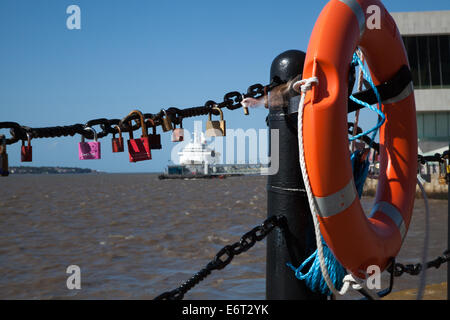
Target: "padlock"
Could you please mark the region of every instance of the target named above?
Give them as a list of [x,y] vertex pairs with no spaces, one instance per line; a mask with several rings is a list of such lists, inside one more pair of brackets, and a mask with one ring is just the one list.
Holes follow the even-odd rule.
[[31,139],[31,135],[28,133],[27,132],[28,144],[26,147],[24,140],[22,140],[21,153],[21,162],[32,162],[32,152]]
[[4,135],[1,135],[0,138],[0,175],[3,176],[8,176],[9,174],[8,154],[6,152],[6,139]]
[[245,96],[243,93],[241,96],[241,105],[243,106],[244,114],[245,115],[249,115],[249,109],[248,105],[245,101]]
[[93,128],[89,127],[85,127],[85,130],[90,130],[93,132],[94,136],[94,141],[86,142],[85,143],[85,138],[83,134],[81,140],[79,144],[79,158],[80,160],[101,159],[101,149],[100,142],[97,141],[97,134],[95,130]]
[[268,88],[266,85],[264,88],[264,105],[266,109],[269,109],[269,97]]
[[117,128],[119,135],[119,137],[117,138],[115,137],[115,133],[113,133],[112,144],[112,151],[113,153],[124,152],[124,144],[122,134],[120,127],[121,126],[116,125],[115,128]]
[[150,140],[148,135],[147,128],[144,118],[143,114],[137,110],[133,110],[127,117],[137,113],[140,117],[142,132],[141,138],[137,139],[133,139],[133,133],[131,121],[130,122],[130,138],[128,142],[129,162],[134,162],[146,160],[151,160],[151,155]]
[[[224,119],[223,118],[223,114],[222,110],[218,107],[213,107],[209,113],[209,118],[207,122],[206,123],[206,136],[225,136],[226,134],[226,123]],[[211,120],[212,110],[218,110],[220,114],[220,121],[213,121]]]
[[149,134],[150,145],[150,149],[162,149],[161,141],[161,137],[159,133],[158,135],[156,132],[156,126],[153,120],[151,119],[149,119],[147,120],[148,124],[147,129],[149,125],[150,126],[151,126],[153,131],[151,132],[153,133]]
[[184,130],[182,127],[182,120],[180,120],[180,128],[174,128],[172,134],[172,142],[182,142],[184,139]]
[[450,184],[450,164],[447,164],[446,167],[447,170],[446,181],[447,184]]
[[439,176],[438,180],[440,185],[446,185],[447,183],[447,182],[446,178],[448,174],[447,174],[446,170],[447,166],[446,166],[445,162],[440,162],[439,165]]
[[165,116],[162,119],[162,124],[161,122],[162,130],[165,132],[169,131],[173,129],[172,122],[170,115],[168,115],[165,109],[162,109],[162,113],[163,112]]

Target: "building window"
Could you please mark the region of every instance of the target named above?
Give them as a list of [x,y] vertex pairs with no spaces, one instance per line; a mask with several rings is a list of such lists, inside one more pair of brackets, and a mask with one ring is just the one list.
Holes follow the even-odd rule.
[[418,136],[419,140],[449,141],[447,140],[450,135],[450,111],[437,111],[435,112],[417,112],[417,122]]
[[450,86],[450,35],[446,35],[448,36],[439,36],[439,41],[441,62],[442,78],[443,87],[449,88]]
[[418,89],[437,88],[450,88],[450,35],[427,35],[425,36],[404,36],[403,39],[408,56],[411,69],[414,86]]

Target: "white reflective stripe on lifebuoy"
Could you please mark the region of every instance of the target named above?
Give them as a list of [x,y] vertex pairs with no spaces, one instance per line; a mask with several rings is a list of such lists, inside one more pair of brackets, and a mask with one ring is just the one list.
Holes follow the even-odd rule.
[[405,99],[411,95],[414,91],[413,83],[411,81],[402,91],[400,94],[392,98],[388,99],[382,101],[383,104],[391,104],[399,102]]
[[376,203],[372,210],[370,217],[372,217],[376,212],[380,212],[384,214],[394,221],[394,222],[397,226],[400,232],[402,240],[403,240],[406,234],[406,226],[405,226],[403,218],[400,212],[391,204],[387,202],[379,202],[377,203]]
[[352,10],[356,17],[358,21],[360,33],[360,36],[362,36],[365,30],[366,19],[365,18],[365,14],[362,8],[359,3],[355,0],[338,0],[341,2],[345,4]]
[[343,211],[349,207],[358,196],[353,177],[352,177],[347,185],[337,192],[326,197],[322,197],[314,196],[317,207],[319,212],[319,216],[326,218],[337,214]]

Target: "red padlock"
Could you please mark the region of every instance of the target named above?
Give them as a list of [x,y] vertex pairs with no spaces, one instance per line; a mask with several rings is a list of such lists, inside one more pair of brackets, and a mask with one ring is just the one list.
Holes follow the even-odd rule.
[[149,125],[153,128],[153,130],[152,134],[149,134],[150,146],[151,149],[162,149],[161,141],[161,137],[159,133],[158,135],[156,132],[156,126],[153,120],[152,119],[148,119],[147,121]]
[[114,133],[113,132],[112,145],[112,152],[115,153],[120,152],[124,152],[124,144],[120,127],[117,125],[114,127],[117,128],[119,134],[119,138],[116,138]]
[[134,110],[126,117],[129,117],[134,114],[138,114],[141,120],[142,134],[141,138],[137,139],[133,139],[133,132],[131,120],[129,123],[130,127],[130,138],[128,141],[128,146],[129,158],[130,162],[134,162],[146,160],[150,160],[151,158],[150,140],[148,134],[143,114],[139,110]]
[[22,140],[21,153],[21,162],[32,162],[32,152],[31,139],[31,135],[28,133],[27,132],[28,144],[29,145],[25,146],[25,142],[26,141]]
[[[184,130],[182,127],[182,121],[180,118],[180,128],[174,128],[172,134],[172,142],[182,142],[184,139]],[[175,123],[174,126],[176,126]]]

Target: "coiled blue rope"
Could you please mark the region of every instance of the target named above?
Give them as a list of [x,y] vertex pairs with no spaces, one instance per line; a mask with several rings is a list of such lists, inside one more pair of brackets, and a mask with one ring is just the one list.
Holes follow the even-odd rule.
[[[318,292],[322,294],[330,296],[332,293],[325,281],[322,274],[316,248],[316,250],[296,269],[289,261],[286,265],[294,271],[297,278],[304,281],[308,288],[314,292]],[[372,132],[372,142],[374,141],[378,131],[385,121],[385,116],[381,110],[381,98],[377,89],[356,52],[353,57],[353,61],[358,63],[366,79],[370,84],[378,100],[378,108],[373,107],[367,103],[356,98],[352,95],[349,97],[355,102],[376,112],[379,116],[377,125],[373,128],[369,130],[350,138],[350,141],[357,139]],[[347,273],[345,269],[337,260],[322,237],[323,249],[323,257],[331,280],[336,289],[339,290],[343,287],[343,279]],[[362,152],[357,149],[351,156],[351,160],[355,184],[359,198],[361,198],[364,184],[368,175],[369,167],[369,162],[368,158],[361,162]],[[310,265],[309,269],[305,274],[301,271]]]
[[[292,264],[288,262],[287,265],[289,267],[294,271],[297,278],[305,281],[306,286],[312,291],[321,293],[329,296],[333,294],[328,287],[323,277],[321,272],[319,259],[317,257],[317,248],[313,254],[308,257],[297,269]],[[343,279],[347,273],[345,269],[336,259],[331,251],[322,238],[324,260],[327,267],[330,278],[336,289],[340,290],[343,285]],[[306,273],[302,273],[302,271],[312,260],[312,263],[309,269]]]

